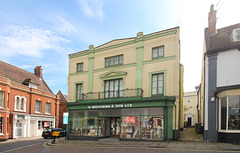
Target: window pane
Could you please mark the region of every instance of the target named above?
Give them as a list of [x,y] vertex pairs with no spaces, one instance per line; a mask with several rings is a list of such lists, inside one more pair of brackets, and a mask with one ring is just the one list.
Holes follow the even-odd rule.
[[0,91],[0,107],[4,107],[4,92],[2,91]]
[[114,88],[115,92],[114,97],[118,97],[118,90],[119,92],[118,88],[118,84],[119,80],[115,80],[115,87]]
[[122,125],[121,123],[122,127],[120,128],[122,128],[121,133],[121,137],[124,138],[140,139],[140,116],[126,116],[122,117]]
[[159,57],[162,57],[164,53],[164,47],[162,46],[160,47],[159,48]]
[[80,71],[83,71],[83,63],[81,63],[80,66]]
[[114,62],[112,61],[115,59],[111,58],[110,59],[110,65],[113,65]]
[[117,65],[118,63],[118,57],[114,57],[114,65]]
[[164,123],[163,121],[163,117],[161,116],[155,117],[157,116],[152,117],[154,116],[142,116],[141,119],[141,135],[142,139],[150,139],[154,140],[159,139],[163,139],[164,133],[163,135],[164,130],[163,132],[164,127],[163,124]]
[[109,66],[109,58],[106,58],[105,61],[105,65],[108,66]]
[[84,117],[82,122],[83,126],[83,132],[82,130],[83,136],[92,136],[96,137],[97,136],[98,122],[98,118],[96,117]]
[[113,92],[114,87],[113,85],[114,83],[114,81],[110,81],[110,97],[113,97],[114,90]]
[[76,92],[77,96],[76,94],[77,100],[83,99],[82,98],[83,88],[83,84],[77,84],[76,86],[77,90],[76,88],[77,91]]
[[120,89],[119,96],[122,97],[123,95],[123,79],[120,79],[120,84],[119,91]]
[[152,94],[157,94],[157,75],[153,75],[152,78]]
[[121,55],[120,58],[120,63],[118,64],[123,64],[123,55]]
[[158,56],[157,49],[158,48],[153,48],[153,52],[152,50],[153,54],[153,56],[152,54],[153,58],[154,58]]
[[51,106],[51,104],[50,103],[46,103],[46,113],[50,114]]
[[230,96],[229,99],[228,108],[229,106],[228,111],[228,129],[231,130],[239,130],[240,128],[240,96]]
[[158,87],[158,94],[163,94],[163,88],[162,87]]
[[23,112],[24,104],[24,99],[22,97],[20,105],[20,110],[22,110]]
[[105,81],[105,98],[108,98],[109,96],[109,81]]
[[20,99],[21,98],[17,97],[16,104],[16,110],[19,110],[19,107]]
[[226,125],[227,111],[227,102],[226,98],[222,98],[221,101],[221,129],[226,129]]
[[41,112],[41,101],[36,101],[35,112]]

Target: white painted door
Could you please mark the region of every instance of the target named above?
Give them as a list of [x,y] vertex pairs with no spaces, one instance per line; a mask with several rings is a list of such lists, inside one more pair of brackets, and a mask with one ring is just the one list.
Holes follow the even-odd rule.
[[22,126],[23,126],[21,122],[17,122],[16,125],[15,131],[16,135],[16,137],[22,137],[23,133]]

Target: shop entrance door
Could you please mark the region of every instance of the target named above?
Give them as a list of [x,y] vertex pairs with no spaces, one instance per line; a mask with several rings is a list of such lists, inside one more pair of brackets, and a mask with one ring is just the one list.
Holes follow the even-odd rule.
[[111,133],[111,137],[119,137],[120,135],[120,118],[118,117],[113,117],[115,118],[110,118]]

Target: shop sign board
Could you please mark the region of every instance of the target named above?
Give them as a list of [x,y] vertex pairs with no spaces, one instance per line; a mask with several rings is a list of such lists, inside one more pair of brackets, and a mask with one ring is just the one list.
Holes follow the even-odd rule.
[[44,122],[44,128],[47,127],[48,127],[48,122]]
[[88,106],[88,109],[102,109],[107,108],[105,109],[109,108],[107,109],[112,108],[130,108],[134,105],[130,104],[108,104],[106,105],[98,105]]
[[63,124],[68,124],[68,115],[70,114],[66,113],[63,113]]
[[125,123],[136,123],[136,117],[135,117],[129,116],[131,117],[125,117]]

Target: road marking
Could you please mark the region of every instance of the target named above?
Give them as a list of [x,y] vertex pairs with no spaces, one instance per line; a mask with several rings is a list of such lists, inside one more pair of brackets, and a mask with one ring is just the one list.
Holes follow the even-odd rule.
[[16,148],[9,150],[1,152],[1,153],[5,153],[16,150],[28,147],[40,144],[42,144],[42,142],[38,143],[37,143],[29,145]]
[[154,150],[158,149],[161,150],[159,149],[164,150],[175,150],[188,151],[192,151],[207,152],[239,152],[239,149],[238,151],[236,150],[237,151],[231,150],[206,150],[190,149],[170,148],[162,148],[158,147],[160,148],[154,147],[126,147],[128,146],[124,147],[125,146],[121,147],[110,147],[106,146],[102,147],[100,146],[98,147],[94,146],[90,147],[74,146],[67,146],[63,147],[65,146],[51,145],[47,145],[47,142],[46,142],[42,145],[45,147],[50,147],[65,148],[76,148],[91,149],[103,148],[107,149],[118,148],[122,149],[120,148],[134,148],[149,149],[153,149],[151,150],[156,149]]

